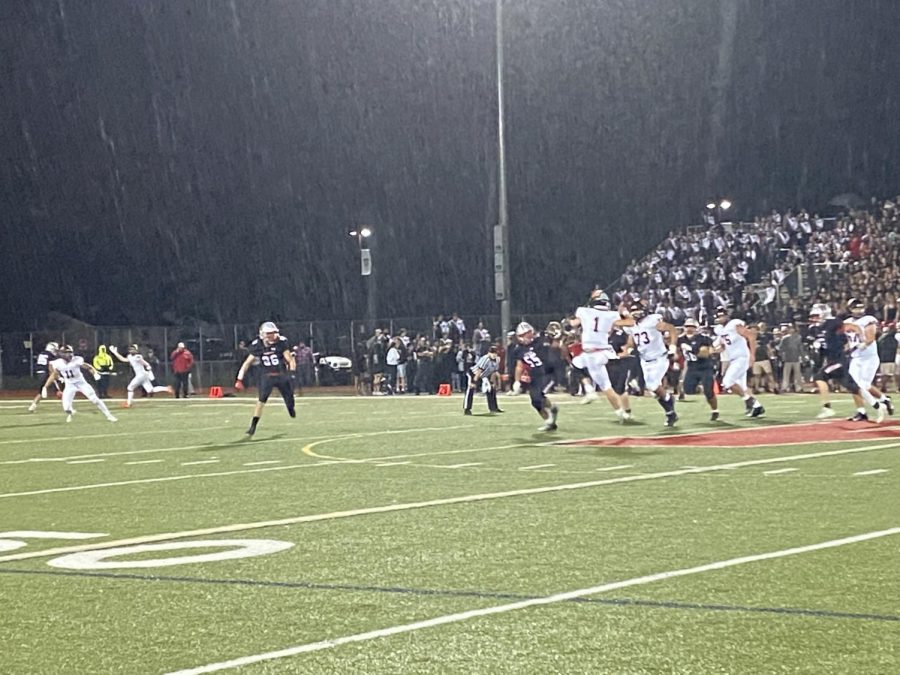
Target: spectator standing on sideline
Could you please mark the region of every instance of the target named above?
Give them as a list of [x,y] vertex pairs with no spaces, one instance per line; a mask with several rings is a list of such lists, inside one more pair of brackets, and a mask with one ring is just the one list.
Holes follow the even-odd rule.
[[900,350],[898,350],[898,336],[894,324],[886,324],[881,334],[877,339],[876,344],[880,362],[880,389],[886,393],[888,392],[892,381],[898,375],[895,364]]
[[298,384],[304,388],[312,384],[314,369],[314,358],[312,349],[305,342],[300,340],[295,348],[297,368]]
[[385,357],[385,376],[387,393],[392,395],[395,392],[396,386],[398,366],[400,362],[400,351],[402,344],[398,338],[393,338],[390,342]]
[[184,342],[179,342],[174,350],[170,353],[170,359],[175,379],[175,398],[188,397],[188,379],[194,364],[194,357],[191,351],[187,349]]
[[786,393],[789,389],[789,384],[793,382],[794,393],[799,393],[803,391],[800,364],[802,345],[802,339],[795,326],[791,324],[785,328],[785,333],[779,342],[779,351],[783,365],[781,391]]
[[104,399],[108,398],[110,379],[114,370],[114,361],[109,354],[105,345],[99,345],[98,352],[94,357],[92,361],[93,367],[101,377],[97,382],[97,391],[99,398]]

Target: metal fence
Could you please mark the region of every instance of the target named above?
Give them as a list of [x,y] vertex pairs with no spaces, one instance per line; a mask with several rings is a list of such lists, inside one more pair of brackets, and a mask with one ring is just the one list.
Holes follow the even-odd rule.
[[[157,376],[169,382],[171,365],[168,357],[178,342],[184,342],[194,355],[193,385],[198,388],[231,385],[238,367],[235,355],[242,340],[248,345],[257,335],[258,326],[254,324],[237,324],[181,326],[136,326],[116,327],[79,324],[62,330],[43,330],[0,333],[0,389],[20,389],[33,387],[35,356],[51,341],[69,345],[90,364],[100,345],[114,345],[124,354],[128,345],[137,344],[143,354],[151,363]],[[381,328],[394,336],[404,327],[410,335],[432,335],[434,316],[417,316],[374,320],[313,321],[279,322],[279,330],[294,345],[303,340],[319,356],[338,355],[352,357],[356,345],[371,336],[376,328]],[[467,315],[462,317],[466,325],[467,339],[471,338],[474,329],[480,320],[494,339],[500,338],[500,315]],[[561,316],[542,315],[514,316],[515,321],[528,320],[539,328]]]

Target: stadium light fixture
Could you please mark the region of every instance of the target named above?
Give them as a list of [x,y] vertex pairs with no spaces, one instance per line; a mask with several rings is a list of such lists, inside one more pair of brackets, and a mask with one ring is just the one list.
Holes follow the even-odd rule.
[[731,207],[732,203],[730,200],[726,199],[722,199],[719,204],[719,209],[720,207],[723,211],[727,210]]
[[706,208],[710,210],[712,210],[716,208],[716,203],[714,202],[709,202],[706,204]]

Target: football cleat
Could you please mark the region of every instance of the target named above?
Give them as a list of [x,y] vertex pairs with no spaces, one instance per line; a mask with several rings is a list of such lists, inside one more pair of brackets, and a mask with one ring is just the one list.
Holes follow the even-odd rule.
[[556,423],[558,415],[558,408],[556,405],[552,405],[550,409],[550,415],[549,420],[553,425],[555,429]]
[[472,415],[472,411],[467,409],[462,413],[466,416],[470,416]]
[[884,421],[885,417],[885,407],[877,402],[876,401],[875,406],[876,417],[875,420],[876,423],[880,423]]
[[832,417],[836,414],[832,408],[825,408],[823,407],[816,417],[819,419],[826,419]]
[[580,403],[584,405],[590,404],[597,400],[598,400],[599,396],[596,391],[591,391],[586,393]]
[[666,413],[666,426],[670,427],[674,427],[674,426],[678,419],[678,414],[674,411]]
[[765,413],[765,408],[761,405],[757,405],[752,409],[751,413],[751,417],[757,418]]
[[894,409],[891,398],[887,396],[881,401],[882,406],[886,409],[887,415],[892,416],[894,415]]
[[28,410],[30,412],[35,412],[37,408],[37,405],[33,402],[29,405]]
[[109,415],[105,418],[110,422],[117,422],[118,420],[115,416],[111,415]]
[[712,411],[710,417],[710,421],[714,422],[719,420],[719,415],[721,414],[717,411]]
[[548,421],[539,428],[538,427],[538,431],[545,432],[554,431],[558,429],[557,424],[552,422]]
[[857,411],[852,417],[847,418],[848,421],[857,422],[867,422],[869,421],[868,417],[865,413]]

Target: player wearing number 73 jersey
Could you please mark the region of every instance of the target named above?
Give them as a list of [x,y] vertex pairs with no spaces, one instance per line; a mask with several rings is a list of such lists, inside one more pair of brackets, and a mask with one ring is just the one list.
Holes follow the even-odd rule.
[[244,389],[243,380],[247,370],[258,358],[261,372],[258,387],[258,398],[251,424],[246,433],[249,437],[254,434],[264,407],[273,389],[279,389],[290,417],[296,417],[293,387],[293,378],[296,368],[296,363],[287,339],[279,334],[277,326],[271,321],[261,324],[258,340],[254,340],[249,347],[250,352],[238,372],[234,388],[240,390]]
[[674,338],[675,329],[658,314],[647,314],[643,302],[635,301],[628,307],[632,325],[627,330],[630,336],[630,342],[638,352],[646,388],[655,394],[658,402],[665,412],[666,425],[672,427],[678,419],[675,409],[675,399],[666,389],[664,379],[669,368],[669,352],[666,334],[670,345]]

